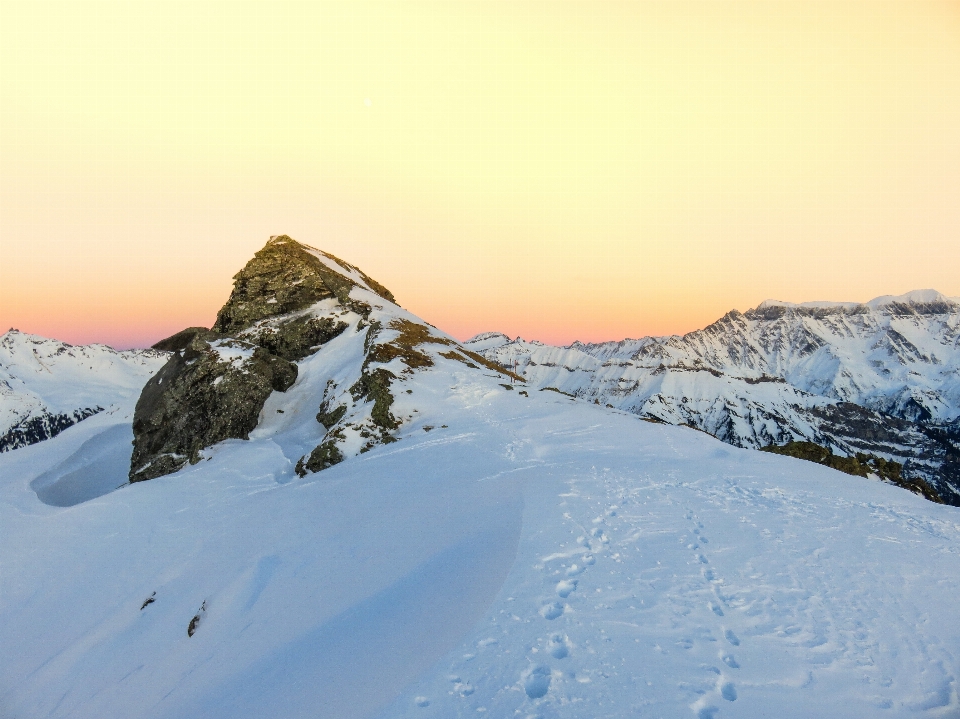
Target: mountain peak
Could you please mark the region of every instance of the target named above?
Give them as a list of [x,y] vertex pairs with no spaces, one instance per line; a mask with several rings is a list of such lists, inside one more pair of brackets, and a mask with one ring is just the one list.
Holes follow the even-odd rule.
[[956,304],[956,300],[948,297],[936,290],[932,289],[922,289],[911,291],[901,295],[886,295],[874,298],[865,304],[872,308],[876,308],[893,305],[917,305],[940,304]]
[[765,300],[751,311],[755,313],[764,314],[791,309],[831,311],[829,310],[861,310],[867,308],[874,310],[888,307],[901,306],[922,307],[933,306],[936,311],[950,311],[955,305],[960,304],[960,299],[947,297],[935,289],[921,289],[910,291],[901,295],[886,295],[877,297],[865,302],[812,301],[796,303],[772,299]]
[[336,297],[341,304],[350,305],[349,294],[354,287],[360,287],[376,294],[390,302],[396,303],[391,292],[357,268],[328,253],[298,242],[285,234],[272,237],[234,278],[234,288],[229,299],[218,314],[213,330],[225,334],[245,329],[260,320],[304,309],[321,300]]

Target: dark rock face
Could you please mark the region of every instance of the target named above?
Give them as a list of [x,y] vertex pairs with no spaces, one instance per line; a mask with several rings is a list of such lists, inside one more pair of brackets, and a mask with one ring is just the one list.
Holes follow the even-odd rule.
[[327,317],[322,318],[308,316],[293,319],[276,325],[256,326],[241,333],[241,337],[288,361],[298,361],[314,353],[317,349],[342,333],[349,326],[344,322]]
[[851,475],[866,477],[870,474],[874,474],[886,481],[913,492],[933,502],[943,504],[944,500],[936,490],[927,482],[920,478],[909,479],[902,476],[902,465],[894,461],[889,461],[874,455],[859,452],[852,456],[840,456],[833,454],[832,449],[811,442],[799,441],[792,441],[782,446],[772,445],[760,449],[763,451],[780,454],[821,464]]
[[[935,425],[911,421],[866,408],[849,401],[810,410],[810,423],[817,427],[816,442],[825,446],[836,448],[849,457],[886,455],[902,467],[902,476],[892,482],[931,499],[960,507],[960,474],[956,460],[960,455],[960,423]],[[774,443],[780,444],[788,438],[774,438]]]
[[[354,266],[283,236],[273,237],[235,277],[234,291],[219,313],[214,328],[190,327],[156,344],[155,348],[175,353],[168,362],[144,387],[136,408],[133,427],[134,447],[130,472],[130,482],[147,480],[177,471],[187,464],[199,461],[201,450],[227,438],[246,439],[256,426],[265,401],[272,391],[285,391],[295,382],[298,370],[294,362],[304,359],[341,333],[349,326],[335,317],[318,317],[302,312],[320,300],[333,299],[342,308],[367,316],[371,307],[349,298],[350,291],[361,282],[391,303],[394,295]],[[343,459],[334,443],[318,446],[302,464],[315,472]],[[379,384],[373,388],[379,414],[388,423],[393,420]]]
[[170,352],[174,352],[184,350],[191,342],[194,338],[198,337],[209,342],[219,338],[221,335],[203,327],[190,327],[158,342],[152,346],[152,349]]
[[[336,297],[343,306],[350,306],[349,292],[357,284],[348,277],[330,269],[302,245],[283,234],[271,239],[235,277],[234,289],[228,301],[220,311],[212,330],[224,334],[233,334],[251,326],[257,321],[302,310],[319,301]],[[328,256],[345,269],[359,273],[373,290],[391,302],[395,300],[388,290],[339,259]]]
[[147,480],[177,471],[187,464],[199,461],[200,450],[228,438],[246,439],[257,424],[260,412],[271,391],[286,391],[297,379],[297,366],[254,345],[236,340],[223,340],[210,343],[196,336],[183,351],[175,353],[165,366],[146,384],[136,407],[133,426],[135,440],[130,473],[130,482]]
[[339,463],[344,459],[343,455],[334,440],[327,440],[322,443],[313,450],[308,457],[302,457],[298,462],[295,468],[296,473],[301,477],[305,476],[309,472],[317,472]]

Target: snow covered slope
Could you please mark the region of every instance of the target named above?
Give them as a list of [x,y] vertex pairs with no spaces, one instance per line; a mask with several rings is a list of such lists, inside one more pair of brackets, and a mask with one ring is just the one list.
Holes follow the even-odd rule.
[[0,453],[47,439],[87,417],[111,407],[134,403],[143,385],[167,360],[167,353],[150,350],[117,351],[105,345],[75,346],[11,329],[0,337]]
[[507,366],[515,366],[536,387],[551,386],[583,398],[670,423],[693,425],[739,447],[758,447],[804,439],[831,446],[847,455],[861,450],[901,461],[912,473],[929,479],[954,500],[960,499],[960,474],[955,466],[960,435],[960,303],[929,289],[894,297],[881,297],[865,304],[816,302],[797,305],[769,300],[743,314],[734,310],[707,328],[686,335],[556,347],[490,333],[474,337],[465,346]]
[[[948,610],[960,590],[960,524],[954,508],[936,505],[894,487],[783,457],[734,448],[692,429],[651,424],[629,415],[542,391],[526,397],[477,371],[451,363],[411,376],[396,411],[409,419],[399,431],[399,440],[300,479],[294,471],[300,422],[286,423],[311,402],[291,391],[274,394],[263,424],[249,441],[228,440],[197,465],[62,510],[38,502],[30,479],[66,458],[107,423],[101,414],[50,441],[0,456],[0,542],[4,580],[0,585],[0,706],[5,717],[333,717],[725,717],[888,717],[957,716],[960,621]],[[324,372],[322,357],[301,366],[305,391]]]
[[[731,447],[695,430],[646,422],[627,412],[531,388],[397,306],[384,288],[337,260],[280,236],[242,271],[213,331],[193,328],[168,340],[174,355],[144,390],[135,414],[121,407],[99,413],[47,441],[0,455],[0,717],[250,718],[617,717],[954,717],[959,715],[960,621],[948,610],[960,590],[960,522],[955,511],[873,479],[853,477],[808,462]],[[131,444],[156,438],[144,427],[162,415],[205,438],[198,449],[180,429],[131,457]],[[290,286],[276,280],[296,264],[299,275]],[[258,400],[263,378],[284,380]],[[163,472],[140,473],[160,458]],[[253,406],[255,427],[244,427]]]

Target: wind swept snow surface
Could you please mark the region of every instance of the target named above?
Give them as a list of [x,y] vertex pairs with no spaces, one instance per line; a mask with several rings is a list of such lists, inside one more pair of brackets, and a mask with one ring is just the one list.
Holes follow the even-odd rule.
[[960,620],[953,608],[960,593],[960,515],[892,486],[793,459],[737,449],[691,429],[651,424],[631,415],[544,392],[524,396],[477,371],[443,368],[410,377],[393,410],[407,421],[394,442],[300,479],[285,453],[287,412],[258,428],[249,441],[229,440],[214,446],[197,465],[63,509],[39,502],[30,484],[72,455],[108,422],[97,417],[47,442],[0,456],[0,716],[97,718],[490,717],[956,717]]

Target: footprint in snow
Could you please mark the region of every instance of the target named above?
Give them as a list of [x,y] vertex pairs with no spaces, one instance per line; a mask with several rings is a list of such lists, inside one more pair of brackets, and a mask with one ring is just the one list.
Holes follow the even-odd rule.
[[709,605],[711,610],[718,616],[725,616],[721,608],[718,604],[714,602],[710,602]]
[[577,589],[578,580],[561,580],[556,586],[556,594],[562,598],[566,598]]
[[723,682],[719,688],[720,693],[723,699],[730,701],[735,701],[738,695],[735,687],[732,682]]
[[553,620],[561,616],[564,610],[562,606],[557,602],[553,602],[542,606],[539,612],[546,620]]
[[740,640],[732,630],[728,629],[724,633],[725,638],[731,645],[736,646],[740,646]]
[[417,706],[422,708],[430,705],[430,702],[428,698],[422,696],[418,696],[414,698],[414,702]]
[[453,690],[462,697],[466,697],[471,695],[475,692],[475,688],[468,682],[464,682],[459,675],[452,674],[448,676],[448,680],[453,684]]
[[569,651],[564,638],[562,634],[555,634],[551,636],[547,645],[547,652],[556,659],[562,659],[568,656]]
[[725,654],[721,656],[721,660],[729,667],[735,669],[741,668],[733,655],[729,654]]
[[572,564],[566,571],[566,575],[570,577],[576,576],[584,572],[585,568],[579,566],[576,564]]
[[546,695],[549,689],[551,676],[549,667],[541,664],[533,667],[526,671],[522,676],[522,681],[525,692],[530,699],[537,699]]

